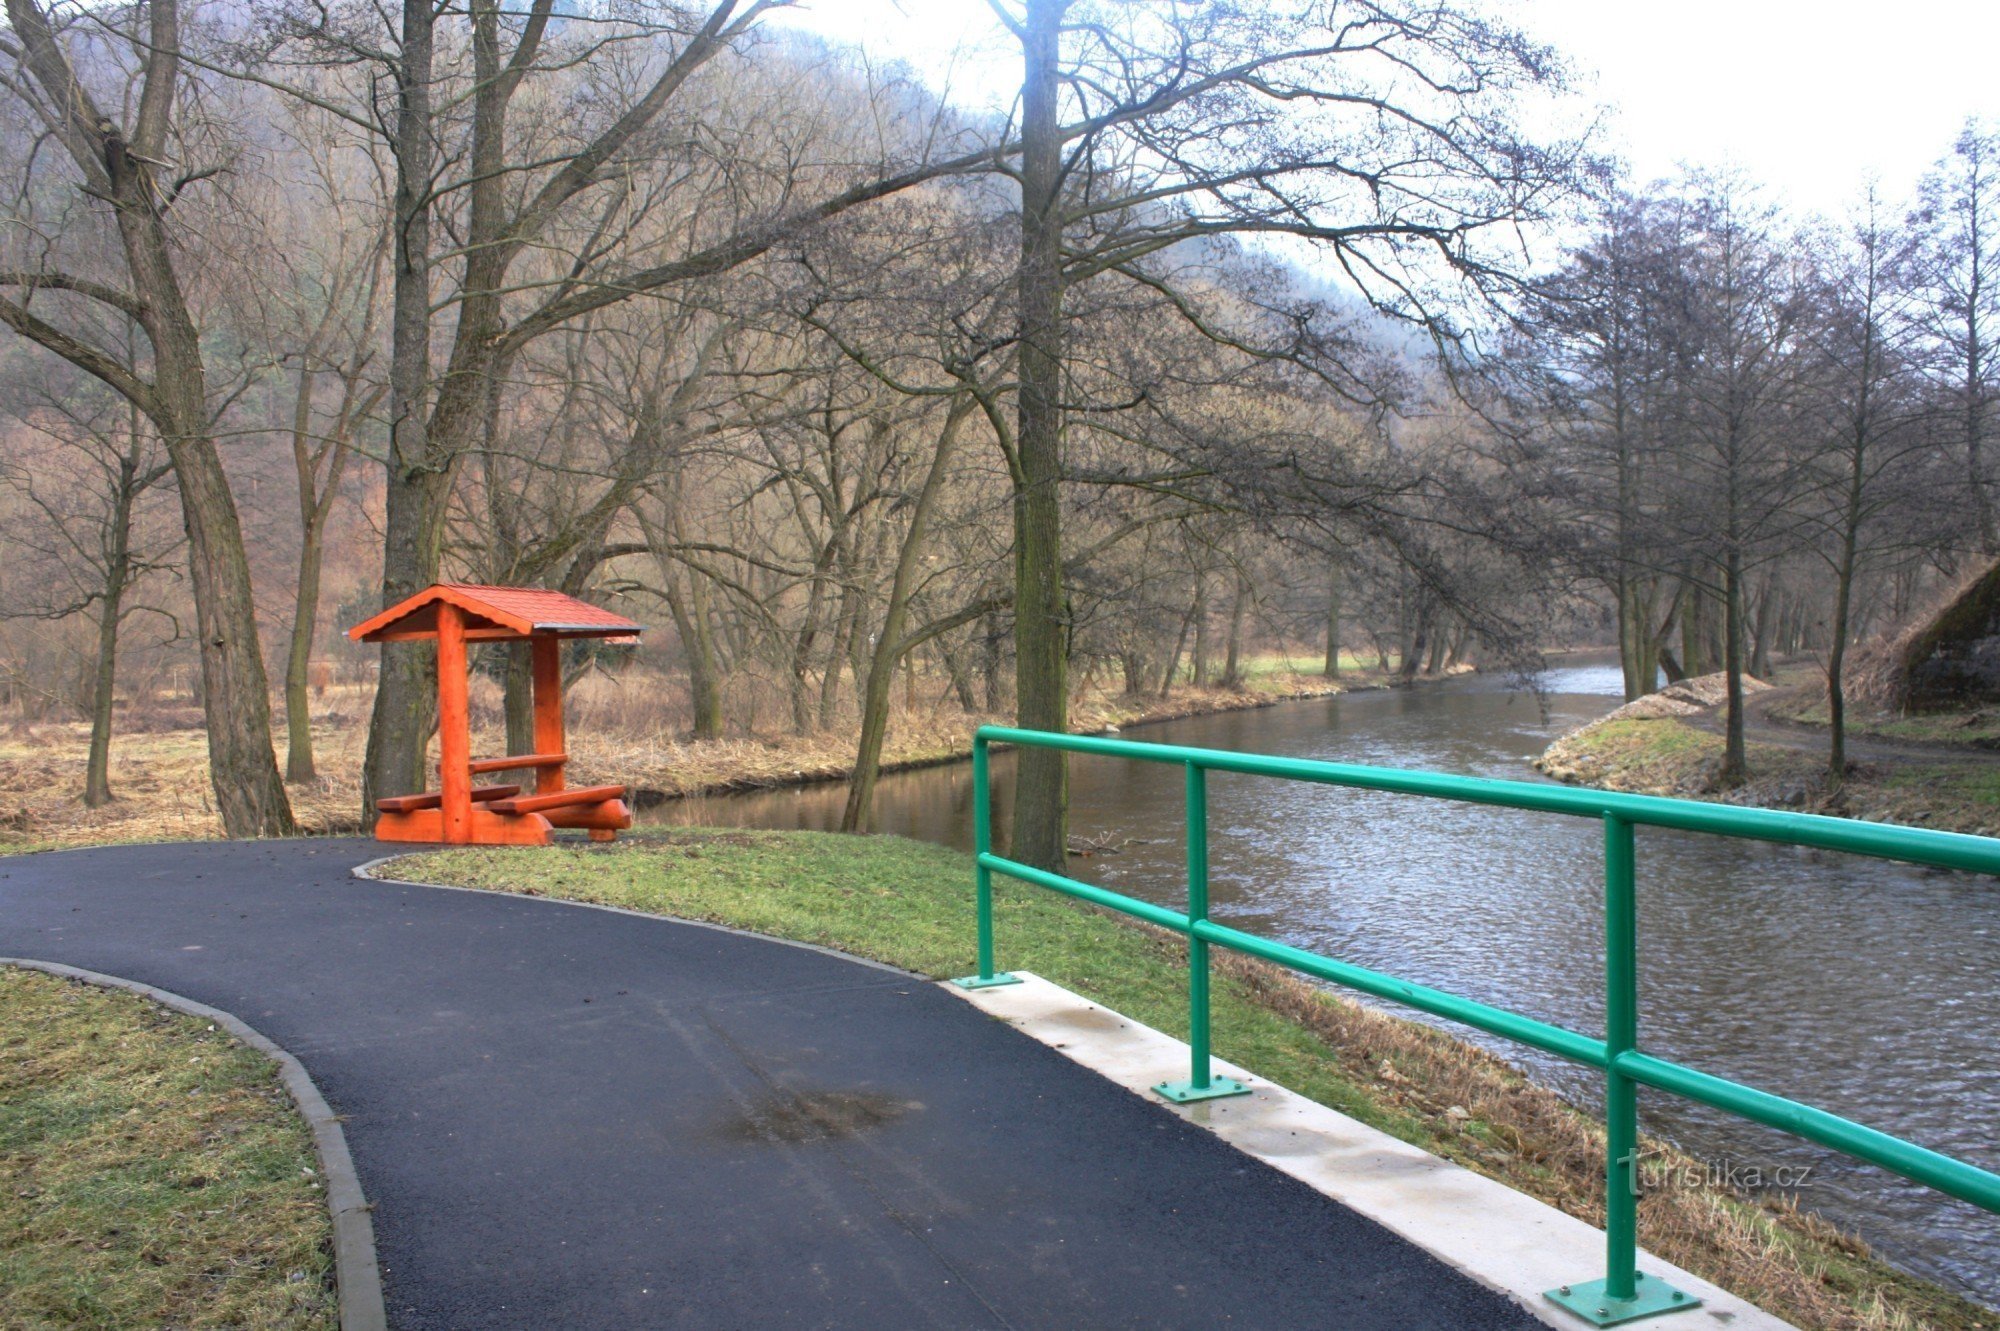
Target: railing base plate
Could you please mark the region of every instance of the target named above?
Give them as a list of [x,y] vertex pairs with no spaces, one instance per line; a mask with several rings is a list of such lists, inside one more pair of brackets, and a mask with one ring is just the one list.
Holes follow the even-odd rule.
[[1697,1308],[1701,1300],[1673,1288],[1660,1279],[1640,1273],[1637,1277],[1634,1297],[1628,1300],[1609,1299],[1604,1295],[1605,1280],[1595,1280],[1546,1292],[1545,1297],[1596,1327],[1611,1327],[1658,1315]]
[[976,975],[951,979],[950,983],[963,989],[972,990],[1018,984],[1023,982],[1019,978],[1009,973],[1003,972],[984,977]]
[[1250,1088],[1242,1083],[1230,1078],[1214,1077],[1206,1087],[1196,1087],[1191,1080],[1166,1082],[1155,1085],[1152,1089],[1158,1094],[1172,1102],[1182,1104],[1218,1098],[1250,1094]]

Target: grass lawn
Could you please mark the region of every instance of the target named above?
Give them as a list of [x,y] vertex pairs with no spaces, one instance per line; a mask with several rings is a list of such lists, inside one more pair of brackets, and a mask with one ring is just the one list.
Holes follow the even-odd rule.
[[[637,838],[614,847],[453,850],[404,857],[385,876],[606,904],[732,926],[828,946],[940,978],[972,969],[973,922],[968,858],[956,852],[891,837],[689,830]],[[1213,1004],[1216,1052],[1258,1074],[1596,1223],[1602,1223],[1602,1127],[1498,1060],[1426,1027],[1331,996],[1266,965],[1218,952]],[[1804,1213],[1705,1187],[1650,1192],[1641,1204],[1641,1236],[1648,1247],[1805,1328],[1994,1328],[2000,1317],[1872,1260],[1862,1244]],[[1181,940],[1031,887],[997,883],[996,934],[1000,966],[1031,970],[1157,1028],[1185,1038],[1185,950]]]
[[333,1331],[337,1317],[330,1248],[331,1226],[309,1131],[296,1114],[270,1060],[208,1024],[138,997],[15,968],[0,968],[0,1325],[14,1331],[48,1328],[225,1328]]

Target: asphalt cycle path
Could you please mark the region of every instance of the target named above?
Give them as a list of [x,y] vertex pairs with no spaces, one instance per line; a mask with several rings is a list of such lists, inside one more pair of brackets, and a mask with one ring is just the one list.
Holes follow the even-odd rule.
[[152,985],[232,1013],[300,1059],[340,1118],[373,1215],[390,1325],[403,1331],[726,1329],[1215,1328],[1460,1331],[1541,1326],[1528,1312],[1378,1226],[916,977],[848,957],[728,931],[516,896],[357,880],[350,870],[384,851],[361,839],[119,846],[0,859],[0,955],[72,965]]

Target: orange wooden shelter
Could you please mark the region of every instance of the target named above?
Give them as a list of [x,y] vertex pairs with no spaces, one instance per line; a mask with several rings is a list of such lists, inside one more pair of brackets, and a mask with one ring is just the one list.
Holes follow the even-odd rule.
[[[632,823],[621,785],[567,788],[560,649],[562,641],[579,637],[631,641],[643,628],[634,622],[564,594],[544,589],[438,583],[348,630],[351,640],[379,643],[436,639],[439,711],[440,790],[378,799],[376,834],[382,841],[548,845],[555,827],[587,828],[592,839],[609,840]],[[468,700],[468,646],[471,642],[528,642],[531,646],[535,753],[476,759],[471,757]],[[534,793],[522,794],[519,784],[474,786],[477,775],[533,769]]]

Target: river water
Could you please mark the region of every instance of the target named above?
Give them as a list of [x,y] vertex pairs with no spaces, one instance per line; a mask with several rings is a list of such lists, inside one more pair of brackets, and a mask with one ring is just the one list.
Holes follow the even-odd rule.
[[[1640,828],[1641,1042],[1650,1052],[1823,1108],[1994,1170],[2000,1163],[2000,882],[1870,861]],[[1591,1034],[1602,1032],[1601,828],[1592,821],[1210,773],[1212,914],[1217,921]],[[1557,735],[1616,706],[1621,685],[1616,668],[1582,665],[1550,671],[1544,702],[1477,677],[1438,687],[1305,701],[1137,728],[1130,739],[1533,781],[1529,761]],[[1643,1125],[1734,1178],[1789,1176],[1801,1203],[1860,1233],[1897,1263],[2000,1306],[2000,1218],[1795,1139],[1655,1092],[1642,1091]],[[1183,906],[1182,773],[1161,765],[1077,756],[1072,759],[1073,836],[1121,845],[1118,853],[1072,859],[1072,873],[1138,897]],[[878,787],[876,829],[965,848],[971,840],[970,769],[963,763],[886,776]],[[641,815],[646,822],[827,830],[837,825],[845,788],[834,784],[673,802]],[[1593,1111],[1602,1105],[1599,1077],[1553,1057],[1454,1026]],[[1004,846],[1011,796],[1011,761],[994,756],[995,840]]]

